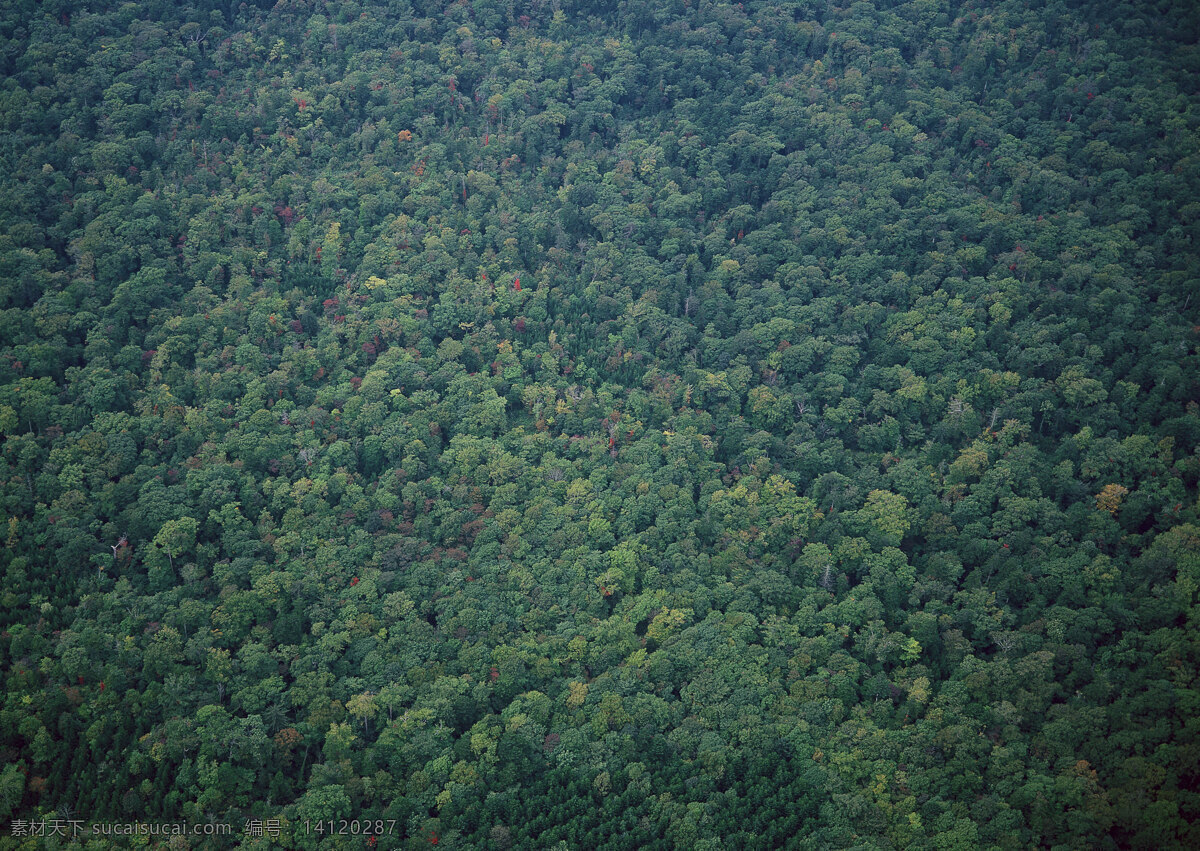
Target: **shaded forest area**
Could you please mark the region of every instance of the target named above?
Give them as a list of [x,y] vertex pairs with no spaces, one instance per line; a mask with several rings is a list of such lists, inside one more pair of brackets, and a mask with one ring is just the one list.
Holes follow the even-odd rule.
[[[0,596],[0,819],[227,822],[282,818],[281,837],[245,838],[242,847],[367,848],[368,839],[312,831],[328,819],[396,820],[377,848],[981,848],[1200,848],[1200,99],[1200,10],[1191,2],[716,2],[709,0],[90,2],[5,2],[0,5]],[[54,841],[4,836],[0,848],[55,847]]]

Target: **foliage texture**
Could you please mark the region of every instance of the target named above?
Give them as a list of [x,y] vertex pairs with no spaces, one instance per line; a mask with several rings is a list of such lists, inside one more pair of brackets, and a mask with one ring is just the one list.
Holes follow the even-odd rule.
[[14,2],[0,3],[0,493],[4,521],[0,818],[128,821],[281,819],[280,837],[242,837],[242,847],[360,848],[366,838],[313,832],[331,819],[395,820],[377,848],[1169,848],[1200,847],[1200,402],[1200,18],[1193,2],[783,2],[519,0]]

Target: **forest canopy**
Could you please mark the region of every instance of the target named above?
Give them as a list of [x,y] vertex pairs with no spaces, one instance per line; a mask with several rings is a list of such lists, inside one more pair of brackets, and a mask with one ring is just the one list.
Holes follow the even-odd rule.
[[[1146,848],[1200,848],[1200,9],[1186,0],[1087,2],[588,0],[6,1],[0,4],[0,620],[0,848],[103,847],[87,836],[42,840],[17,827],[46,821],[230,823],[243,848]],[[191,836],[154,847],[229,847],[230,841]],[[279,835],[253,836],[244,826],[269,820]]]

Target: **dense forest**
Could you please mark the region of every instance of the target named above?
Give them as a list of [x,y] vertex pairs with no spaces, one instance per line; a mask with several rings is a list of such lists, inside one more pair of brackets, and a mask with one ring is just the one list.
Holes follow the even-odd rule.
[[150,839],[150,847],[698,849],[1200,848],[1200,8],[1188,0],[820,3],[816,0],[195,0],[3,0],[0,4],[0,675],[0,848],[107,848],[118,840],[24,837],[15,825],[50,821],[232,823],[236,837]]

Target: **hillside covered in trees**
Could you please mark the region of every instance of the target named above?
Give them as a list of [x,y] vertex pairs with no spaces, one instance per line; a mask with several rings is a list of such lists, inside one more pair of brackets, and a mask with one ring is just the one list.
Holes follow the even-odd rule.
[[[565,0],[0,2],[0,675],[0,848],[69,848],[69,840],[13,837],[13,821],[230,823],[278,818],[279,836],[237,836],[244,848],[973,849],[1200,847],[1200,9],[1192,2]],[[228,847],[230,842],[179,837],[169,847]]]

